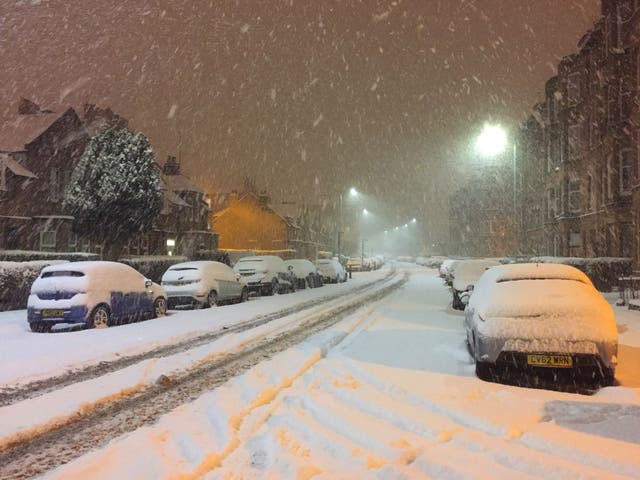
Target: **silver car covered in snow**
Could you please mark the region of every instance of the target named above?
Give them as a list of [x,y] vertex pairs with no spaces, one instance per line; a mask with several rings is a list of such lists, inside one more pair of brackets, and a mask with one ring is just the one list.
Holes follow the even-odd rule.
[[202,307],[212,307],[222,302],[245,301],[248,297],[248,289],[246,280],[225,264],[214,261],[196,261],[176,264],[170,267],[164,274],[162,278],[162,285],[167,292],[169,308]]
[[587,385],[598,386],[612,385],[617,363],[618,333],[612,307],[595,288],[587,276],[574,267],[556,264],[515,264],[494,267],[486,271],[478,281],[465,310],[465,325],[469,349],[475,361],[478,378],[520,384],[564,389]]

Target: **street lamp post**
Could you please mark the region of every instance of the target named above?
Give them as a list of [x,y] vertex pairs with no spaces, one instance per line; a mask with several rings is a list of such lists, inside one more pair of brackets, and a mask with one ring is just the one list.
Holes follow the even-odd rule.
[[[506,132],[501,126],[485,124],[483,130],[477,139],[476,144],[476,150],[482,155],[486,157],[494,157],[500,155],[506,150],[508,142]],[[514,139],[512,153],[512,165],[513,181],[512,190],[513,196],[512,203],[513,227],[514,241],[516,237],[517,211],[517,144]]]
[[[343,207],[343,192],[341,189],[339,196],[338,230],[337,233],[337,250],[339,262],[341,257],[341,244],[342,224],[343,218],[342,220],[343,213],[342,215]],[[349,197],[358,197],[358,191],[352,186],[349,190]]]

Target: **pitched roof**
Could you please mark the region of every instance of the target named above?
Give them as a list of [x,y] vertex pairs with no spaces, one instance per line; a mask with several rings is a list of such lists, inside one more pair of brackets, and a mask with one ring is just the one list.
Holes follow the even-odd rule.
[[[284,216],[274,209],[271,205],[268,204],[263,206],[272,213],[282,219],[284,223],[294,228],[299,228],[292,217]],[[233,205],[230,205],[225,208],[214,213],[213,217],[214,221],[218,219],[222,216],[228,213],[231,209]],[[236,202],[240,202],[244,200],[248,197],[252,197],[258,201],[259,201],[259,197],[253,192],[246,192],[240,196]]]
[[163,175],[163,179],[166,184],[169,188],[175,192],[183,192],[181,191],[194,192],[204,194],[201,188],[196,185],[192,180],[181,174],[176,175]]
[[42,113],[44,114],[24,115],[19,115],[12,120],[3,122],[0,132],[0,150],[5,151],[20,151],[25,149],[25,145],[31,142],[37,138],[49,128],[61,115],[53,113]]

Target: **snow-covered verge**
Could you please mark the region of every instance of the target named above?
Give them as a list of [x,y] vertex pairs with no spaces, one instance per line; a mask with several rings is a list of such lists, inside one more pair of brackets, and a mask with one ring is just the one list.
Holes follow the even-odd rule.
[[[462,316],[445,309],[450,295],[431,271],[425,275],[415,275],[404,289],[380,303],[358,312],[335,327],[260,364],[225,385],[165,415],[157,424],[138,430],[49,473],[45,478],[187,478],[320,478],[559,478],[640,478],[640,377],[638,357],[620,355],[621,386],[605,388],[592,397],[482,382],[477,379],[464,343]],[[638,349],[640,317],[623,316],[621,344]]]
[[347,292],[376,281],[388,274],[388,269],[382,271],[358,274],[347,283],[300,291],[293,294],[258,298],[242,304],[228,305],[209,309],[190,311],[171,311],[166,317],[104,329],[84,330],[48,334],[32,333],[29,328],[24,310],[0,313],[0,337],[2,344],[0,351],[0,388],[14,387],[38,380],[59,375],[69,370],[129,356],[181,341],[262,315],[341,292]]

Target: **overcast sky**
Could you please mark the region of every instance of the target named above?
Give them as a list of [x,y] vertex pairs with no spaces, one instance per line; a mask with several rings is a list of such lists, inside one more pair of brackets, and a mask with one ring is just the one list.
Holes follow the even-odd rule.
[[241,186],[244,175],[252,176],[259,187],[267,188],[276,200],[335,199],[339,190],[353,185],[370,194],[401,216],[442,220],[447,204],[440,200],[456,183],[456,172],[475,162],[464,150],[487,119],[514,128],[543,97],[544,82],[554,73],[559,58],[575,51],[577,42],[599,16],[598,0],[348,0],[199,1],[139,0],[126,2],[95,0],[12,0],[0,2],[0,117],[10,120],[22,95],[53,109],[90,102],[109,107],[129,119],[132,127],[148,135],[160,160],[179,151],[184,170],[208,191],[225,191]]

